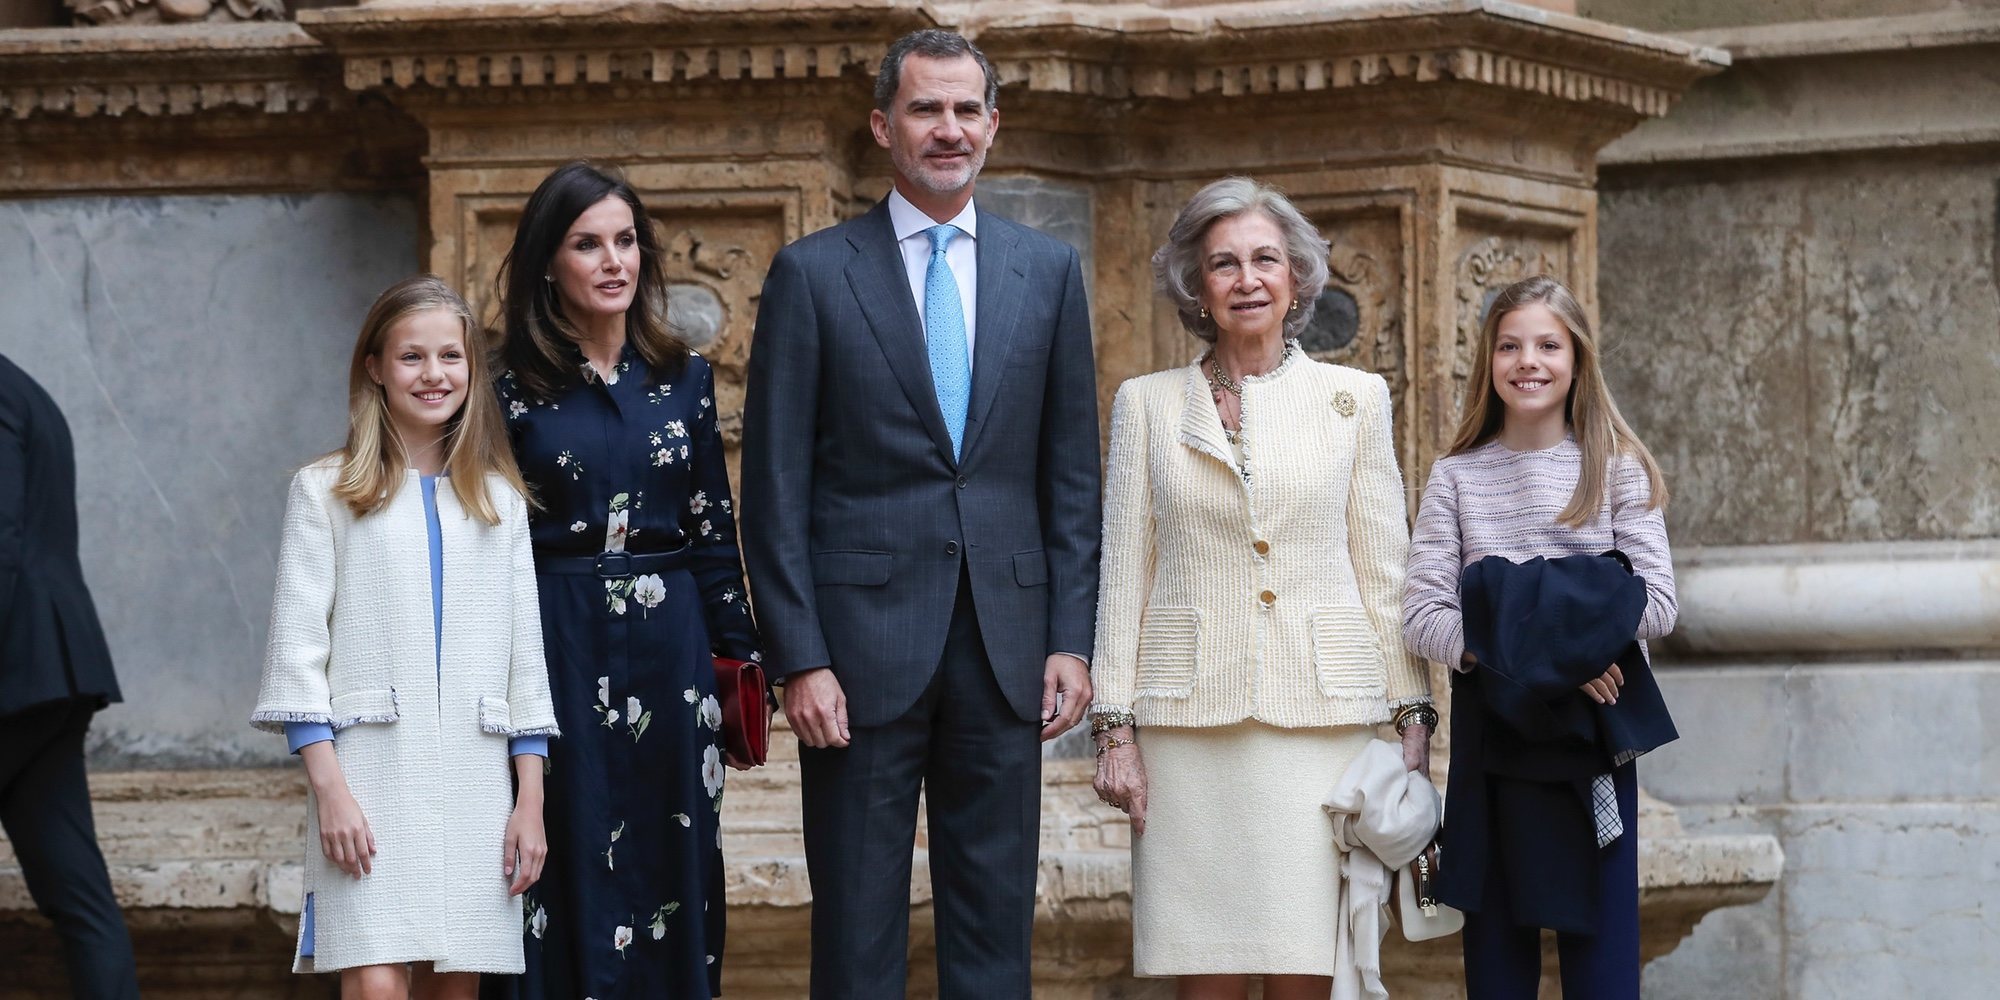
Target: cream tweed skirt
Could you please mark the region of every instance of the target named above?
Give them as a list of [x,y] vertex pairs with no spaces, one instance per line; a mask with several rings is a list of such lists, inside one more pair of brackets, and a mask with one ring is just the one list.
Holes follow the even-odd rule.
[[1134,972],[1143,978],[1211,974],[1275,974],[1334,975],[1339,877],[1331,824],[1321,804],[1343,772],[1374,736],[1373,726],[1283,729],[1252,721],[1216,728],[1142,728],[1138,738],[1149,785],[1145,835],[1133,841]]

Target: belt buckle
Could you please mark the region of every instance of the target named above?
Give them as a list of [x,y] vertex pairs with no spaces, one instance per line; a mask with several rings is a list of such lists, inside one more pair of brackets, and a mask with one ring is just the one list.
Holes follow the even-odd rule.
[[596,576],[603,580],[615,580],[632,578],[636,575],[633,569],[632,554],[624,551],[605,551],[595,557]]

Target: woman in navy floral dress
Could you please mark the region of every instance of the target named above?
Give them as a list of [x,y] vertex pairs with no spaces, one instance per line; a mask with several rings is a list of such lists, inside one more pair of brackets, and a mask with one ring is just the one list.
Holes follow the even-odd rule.
[[657,241],[641,203],[628,184],[585,163],[572,163],[553,172],[530,197],[502,275],[505,368],[499,388],[516,457],[540,507],[532,521],[545,646],[556,712],[566,738],[550,753],[545,812],[550,851],[542,881],[526,899],[527,974],[496,993],[548,1000],[711,997],[720,994],[725,909],[718,823],[725,770],[711,656],[754,657],[757,639],[745,595],[710,368],[665,328],[665,290]]

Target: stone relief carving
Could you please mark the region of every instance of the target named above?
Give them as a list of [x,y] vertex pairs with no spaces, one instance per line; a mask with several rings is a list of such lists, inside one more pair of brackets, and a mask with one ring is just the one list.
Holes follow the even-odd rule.
[[1450,364],[1451,392],[1447,402],[1452,409],[1451,418],[1454,422],[1471,372],[1472,354],[1478,343],[1481,323],[1494,296],[1512,283],[1541,273],[1568,282],[1564,245],[1549,239],[1518,235],[1490,235],[1474,239],[1460,254],[1456,275],[1456,336]]
[[1394,398],[1399,398],[1408,382],[1404,340],[1402,241],[1399,216],[1394,212],[1314,218],[1330,241],[1328,281],[1303,340],[1310,354],[1321,360],[1353,366],[1385,376]]
[[715,370],[719,425],[726,445],[733,449],[740,444],[743,402],[753,321],[766,267],[783,240],[775,216],[760,227],[761,220],[715,217],[712,224],[688,225],[686,217],[676,213],[678,228],[664,223],[662,228],[673,234],[663,243],[665,271],[671,284],[669,317]]
[[88,25],[110,25],[215,21],[284,20],[288,15],[284,0],[64,0],[77,23]]

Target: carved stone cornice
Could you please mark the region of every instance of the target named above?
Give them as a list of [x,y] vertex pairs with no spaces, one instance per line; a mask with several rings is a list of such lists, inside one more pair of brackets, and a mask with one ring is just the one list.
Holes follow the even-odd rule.
[[338,60],[321,44],[290,23],[198,24],[0,31],[0,192],[13,195],[136,191],[413,189],[420,183],[421,130],[408,116],[375,97],[356,94],[341,85]]
[[891,0],[726,4],[689,0],[632,3],[580,0],[554,3],[376,4],[302,12],[301,25],[340,55],[345,85],[354,90],[381,89],[421,101],[447,91],[604,85],[649,87],[711,82],[824,80],[848,74],[871,75],[888,42],[904,32],[936,23],[925,9]]
[[240,110],[275,116],[351,105],[351,96],[339,86],[336,63],[320,44],[291,23],[248,23],[98,28],[0,30],[0,118],[65,117],[183,116],[223,110]]
[[1723,50],[1497,0],[1398,0],[1341,4],[1219,4],[1169,15],[1073,4],[1060,17],[1047,5],[1021,5],[969,27],[999,67],[1003,83],[1103,99],[1183,102],[1257,95],[1293,97],[1461,85],[1611,114],[1629,128],[1633,119],[1662,116],[1689,85],[1729,64]]
[[1458,82],[1618,112],[1628,119],[1663,115],[1689,83],[1728,64],[1720,50],[1498,0],[1404,0],[1317,5],[1292,2],[1223,3],[1166,12],[1146,5],[1029,0],[1003,5],[834,0],[722,4],[706,0],[569,0],[547,4],[383,2],[301,13],[304,28],[339,52],[349,88],[398,91],[808,79],[872,73],[888,39],[918,26],[957,25],[976,37],[997,65],[1003,84],[1028,91],[1105,100],[1199,101],[1259,94],[1310,94]]

